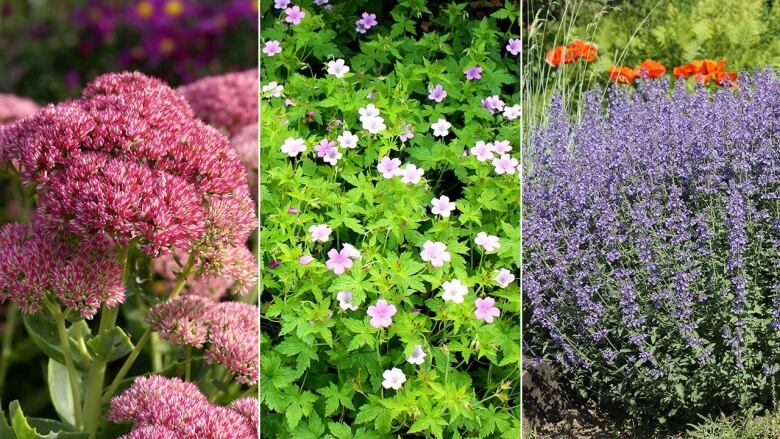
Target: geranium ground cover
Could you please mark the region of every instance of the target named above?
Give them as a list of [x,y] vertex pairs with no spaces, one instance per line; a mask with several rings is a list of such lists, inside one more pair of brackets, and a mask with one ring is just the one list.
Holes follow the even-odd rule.
[[294,2],[278,0],[261,4],[261,381],[261,432],[269,437],[377,438],[411,434],[426,437],[518,437],[520,428],[519,321],[520,212],[518,7],[512,4],[483,11],[471,9],[465,4],[428,4],[424,1],[378,2]]

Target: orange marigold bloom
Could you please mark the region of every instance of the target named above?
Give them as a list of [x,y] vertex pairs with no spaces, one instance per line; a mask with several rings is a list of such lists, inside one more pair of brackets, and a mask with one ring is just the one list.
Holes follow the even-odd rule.
[[634,74],[638,77],[642,77],[643,74],[645,74],[647,78],[657,78],[662,76],[666,73],[666,69],[664,65],[659,62],[649,59],[647,59],[642,63],[634,70]]
[[618,83],[625,84],[630,84],[635,80],[636,76],[635,71],[629,67],[612,67],[608,69],[610,79]]

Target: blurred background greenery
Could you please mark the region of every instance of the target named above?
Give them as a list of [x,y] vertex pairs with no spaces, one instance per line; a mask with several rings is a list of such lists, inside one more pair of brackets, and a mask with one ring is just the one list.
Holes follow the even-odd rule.
[[113,71],[135,69],[157,76],[176,86],[210,74],[257,67],[257,0],[3,0],[0,4],[0,93],[9,93],[27,97],[41,103],[54,102],[77,95],[82,86],[99,74]]

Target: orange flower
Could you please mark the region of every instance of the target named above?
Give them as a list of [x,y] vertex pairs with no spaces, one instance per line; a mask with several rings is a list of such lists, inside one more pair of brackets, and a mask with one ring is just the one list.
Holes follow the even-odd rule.
[[588,62],[592,62],[597,58],[598,52],[598,46],[593,43],[589,42],[585,42],[576,38],[567,48],[568,50],[572,52],[575,60],[581,57],[585,59]]
[[687,78],[691,75],[695,73],[695,67],[691,64],[683,64],[685,65],[678,66],[673,68],[673,73],[676,78]]
[[629,67],[612,67],[608,69],[610,79],[618,83],[625,84],[629,84],[633,82],[636,76],[635,71]]
[[729,72],[724,71],[716,73],[716,83],[719,85],[724,85],[727,80],[734,86],[736,86],[737,74],[734,72]]
[[637,67],[634,71],[635,76],[640,77],[644,74],[648,78],[657,78],[663,76],[666,72],[666,67],[659,62],[653,60],[647,59]]
[[562,63],[568,64],[574,62],[576,58],[573,53],[564,46],[560,45],[547,52],[545,58],[547,63],[554,67],[558,67]]

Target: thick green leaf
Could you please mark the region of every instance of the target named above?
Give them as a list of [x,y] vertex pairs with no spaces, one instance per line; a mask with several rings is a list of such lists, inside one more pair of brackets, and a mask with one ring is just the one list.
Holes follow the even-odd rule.
[[[23,319],[24,325],[30,337],[41,350],[49,357],[54,359],[59,362],[64,364],[65,362],[59,339],[55,322],[46,315],[48,314],[41,312],[31,315],[23,315]],[[90,333],[90,329],[86,322],[82,320],[72,324],[68,330],[69,334],[69,343],[72,357],[76,367],[82,370],[87,370],[91,359],[83,357],[78,347],[78,343],[74,335],[78,327],[87,338]]]
[[0,438],[9,439],[15,439],[15,435],[11,427],[8,423],[8,419],[6,418],[4,410],[2,408],[2,404],[0,401]]
[[[67,367],[55,360],[50,358],[48,362],[47,371],[47,378],[50,398],[59,417],[70,426],[75,426],[75,414],[73,404],[73,400]],[[77,371],[76,376],[78,387],[81,391],[80,396],[83,396],[83,379],[82,374]]]
[[128,354],[133,350],[134,346],[127,334],[120,328],[116,326],[111,329],[100,334],[91,339],[86,342],[87,349],[94,358],[104,360],[110,362],[123,357]]

